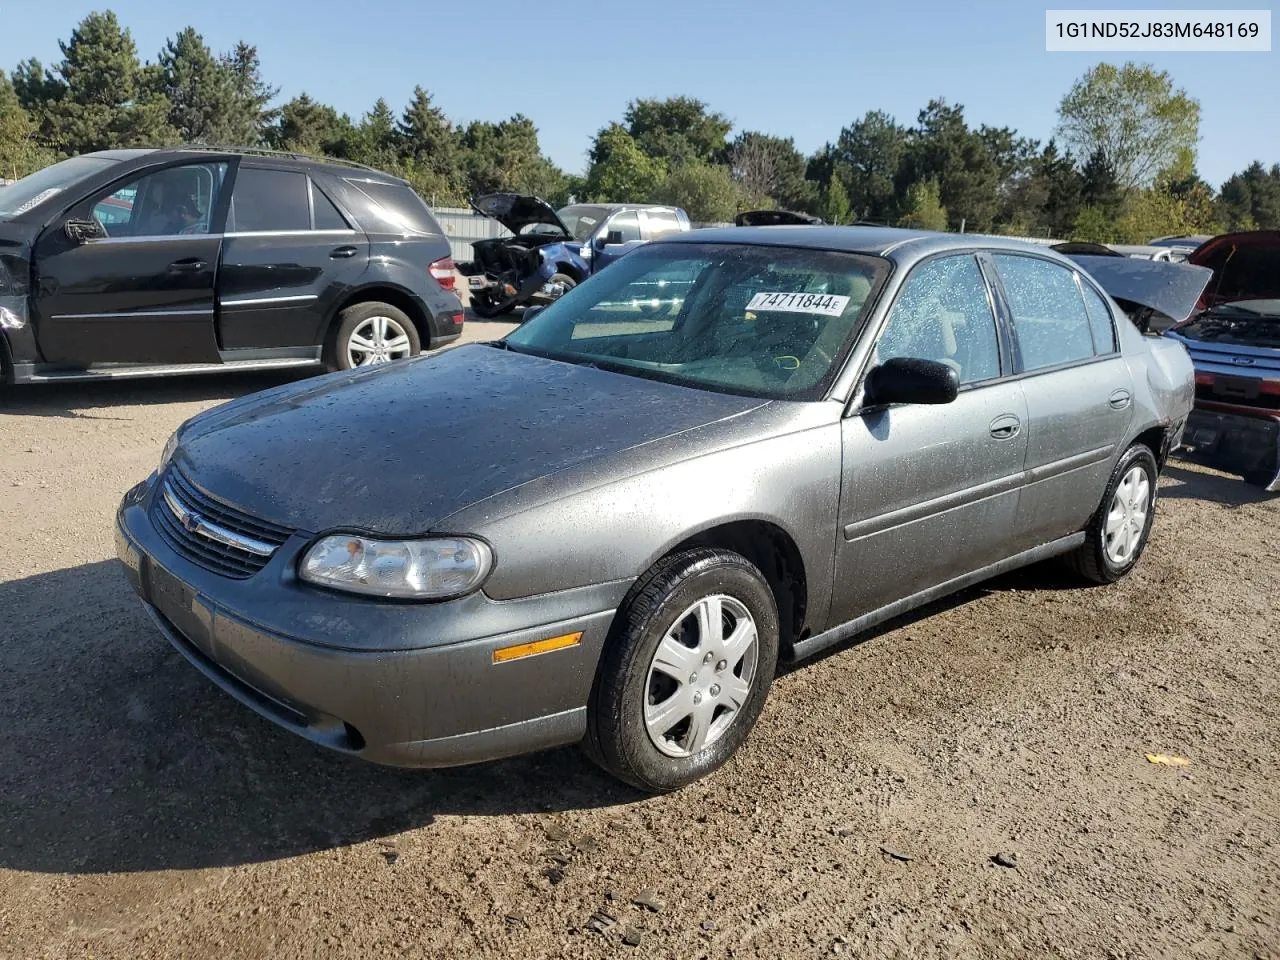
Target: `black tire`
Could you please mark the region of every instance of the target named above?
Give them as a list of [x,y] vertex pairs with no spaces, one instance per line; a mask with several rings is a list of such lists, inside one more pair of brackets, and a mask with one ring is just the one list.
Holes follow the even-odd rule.
[[417,356],[421,351],[420,335],[413,321],[402,310],[382,302],[371,301],[359,303],[346,308],[339,313],[335,327],[325,347],[323,359],[326,367],[331,371],[352,369],[357,365],[351,361],[351,337],[360,327],[373,318],[384,317],[399,327],[408,340],[407,357]]
[[578,282],[575,278],[567,274],[558,272],[549,279],[548,284],[559,284],[562,288],[561,296],[576,286]]
[[[779,642],[778,616],[774,595],[760,571],[741,555],[726,550],[698,548],[666,557],[634,585],[615,618],[601,658],[588,707],[588,731],[583,746],[594,761],[622,781],[649,792],[664,792],[680,788],[716,770],[734,754],[756,723],[767,697],[776,670]],[[650,703],[652,683],[671,682],[663,676],[650,677],[652,661],[660,643],[686,611],[702,599],[720,595],[727,596],[748,612],[756,627],[755,664],[745,697],[718,737],[687,757],[672,757],[660,751],[645,726],[645,704]],[[703,684],[729,671],[746,671],[748,656],[734,664],[709,663]],[[707,701],[716,718],[727,701]],[[718,685],[707,696],[721,696]],[[690,716],[676,723],[690,723]]]
[[517,305],[514,299],[497,303],[485,295],[473,298],[469,306],[472,312],[481,319],[490,319],[510,313]]
[[[1066,558],[1069,566],[1083,578],[1098,584],[1114,583],[1130,572],[1141,557],[1147,544],[1154,516],[1157,496],[1158,468],[1155,456],[1145,444],[1135,444],[1124,453],[1114,469],[1102,500],[1086,531],[1086,542]],[[1135,549],[1121,562],[1117,562],[1108,554],[1106,526],[1117,491],[1124,479],[1136,467],[1145,471],[1148,490],[1146,497],[1146,515]]]

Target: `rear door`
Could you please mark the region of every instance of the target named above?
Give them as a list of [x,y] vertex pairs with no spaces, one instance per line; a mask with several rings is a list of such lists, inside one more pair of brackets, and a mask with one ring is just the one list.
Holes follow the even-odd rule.
[[231,201],[218,286],[218,336],[223,351],[321,346],[327,324],[342,295],[358,280],[368,263],[368,242],[321,187],[303,170],[277,168],[258,162],[243,162],[238,172]]
[[[40,237],[35,251],[34,321],[41,353],[48,362],[84,367],[99,362],[185,363],[219,361],[215,332],[215,281],[221,248],[228,161],[206,161],[176,164],[118,181],[70,210]],[[103,227],[106,237],[78,243],[69,239],[61,226],[66,219],[87,220],[93,218]]]
[[1027,483],[1021,496],[1014,530],[1019,546],[1027,549],[1083,529],[1101,501],[1120,444],[1126,436],[1133,412],[1131,375],[1119,351],[1111,310],[1090,282],[1065,265],[1032,255],[998,253],[991,255],[1012,321],[1017,365],[1028,408]]

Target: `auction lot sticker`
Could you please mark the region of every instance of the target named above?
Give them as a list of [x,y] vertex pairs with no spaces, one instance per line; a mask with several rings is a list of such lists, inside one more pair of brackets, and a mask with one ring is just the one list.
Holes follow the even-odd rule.
[[1271,52],[1271,10],[1058,10],[1046,10],[1046,52]]
[[809,293],[760,292],[755,294],[747,305],[745,310],[757,312],[788,312],[834,316],[841,316],[850,300],[850,296]]

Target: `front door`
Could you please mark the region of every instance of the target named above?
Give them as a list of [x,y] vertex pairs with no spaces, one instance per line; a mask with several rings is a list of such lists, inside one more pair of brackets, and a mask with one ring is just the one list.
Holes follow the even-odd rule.
[[1025,404],[1019,383],[1006,377],[1011,366],[994,315],[992,297],[974,255],[950,255],[917,264],[902,286],[876,347],[870,366],[898,356],[939,361],[956,369],[961,386],[957,400],[945,405],[900,405],[868,409],[843,420],[843,472],[831,623],[837,625],[998,561],[1008,554],[1008,532],[1016,514],[1027,441]]
[[219,339],[224,351],[322,345],[327,321],[338,304],[336,300],[349,290],[368,265],[369,243],[364,234],[353,229],[331,199],[302,171],[267,168],[247,161],[240,166],[234,187],[218,287]]
[[[34,324],[44,360],[70,366],[86,366],[101,362],[188,363],[219,361],[214,332],[214,291],[221,248],[222,188],[229,167],[225,161],[173,165],[118,184],[72,208],[40,237],[35,251]],[[63,221],[97,219],[106,236],[82,242],[72,241],[63,230]]]

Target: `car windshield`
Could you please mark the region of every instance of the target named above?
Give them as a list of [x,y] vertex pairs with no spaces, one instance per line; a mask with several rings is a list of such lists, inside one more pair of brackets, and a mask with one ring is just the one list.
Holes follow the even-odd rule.
[[0,219],[16,217],[85,178],[104,169],[117,161],[99,157],[82,156],[69,159],[45,168],[5,187],[0,193]]
[[1262,300],[1220,304],[1179,328],[1177,332],[1185,338],[1225,344],[1273,348],[1280,348],[1280,300]]
[[780,399],[819,399],[835,376],[889,267],[886,261],[875,257],[808,249],[728,244],[657,243],[636,249],[587,282],[571,290],[507,337],[502,344],[517,351],[718,391]]
[[559,210],[557,214],[575,240],[580,242],[588,239],[595,230],[608,216],[610,211],[604,208],[585,205],[570,205]]

